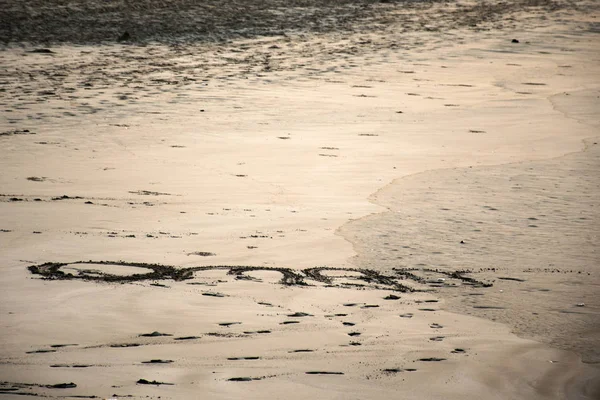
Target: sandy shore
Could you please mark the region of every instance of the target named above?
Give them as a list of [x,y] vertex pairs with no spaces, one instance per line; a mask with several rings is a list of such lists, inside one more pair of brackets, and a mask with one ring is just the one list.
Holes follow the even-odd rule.
[[[507,4],[338,2],[334,19],[313,26],[332,10],[310,4],[281,14],[282,6],[262,2],[247,16],[264,22],[240,32],[230,30],[241,25],[222,13],[210,14],[210,40],[198,38],[192,24],[166,24],[161,42],[139,20],[130,27],[134,43],[107,43],[123,31],[109,8],[97,12],[113,24],[90,25],[85,34],[68,36],[77,29],[46,21],[39,32],[27,24],[54,19],[26,8],[6,8],[1,20],[29,15],[3,35],[8,45],[0,52],[3,117],[0,128],[0,258],[2,262],[0,394],[5,398],[95,396],[99,398],[267,398],[562,399],[596,399],[600,394],[598,235],[600,49],[594,3],[514,2]],[[170,14],[167,1],[151,12],[135,11],[150,19]],[[200,15],[194,7],[181,2],[178,17]]]
[[594,145],[598,139],[592,139],[584,151],[545,161],[510,164],[501,166],[433,171],[404,178],[385,188],[374,196],[380,204],[389,204],[390,212],[370,216],[345,226],[343,231],[353,238],[358,255],[355,264],[380,270],[397,269],[399,264],[420,271],[427,268],[440,268],[445,271],[469,270],[476,279],[494,284],[493,290],[475,290],[469,287],[441,287],[439,293],[449,300],[446,308],[508,324],[518,334],[581,354],[585,362],[597,364],[600,359],[600,331],[597,266],[599,257],[594,245],[599,233],[595,188],[599,186],[597,170],[600,163],[600,146]]

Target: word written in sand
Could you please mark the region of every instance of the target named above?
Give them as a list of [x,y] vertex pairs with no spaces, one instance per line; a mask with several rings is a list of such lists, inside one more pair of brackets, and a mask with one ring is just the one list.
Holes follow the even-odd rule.
[[[196,272],[222,270],[237,279],[252,279],[251,273],[258,271],[274,271],[281,274],[280,284],[290,286],[312,286],[311,282],[325,283],[327,287],[335,287],[352,289],[369,287],[400,292],[411,292],[424,291],[407,284],[411,282],[432,287],[453,287],[460,285],[482,288],[491,287],[491,283],[480,281],[470,276],[471,271],[452,271],[433,269],[392,269],[393,274],[387,274],[369,269],[324,267],[315,267],[302,270],[294,270],[290,268],[276,267],[241,266],[202,266],[182,268],[168,265],[119,261],[94,261],[90,260],[64,263],[48,262],[27,267],[30,272],[47,280],[81,280],[100,283],[129,283],[147,281],[153,286],[169,288],[169,286],[159,282],[167,280],[177,281],[198,280]],[[344,306],[360,306],[364,308],[379,308],[378,304],[366,304],[348,303]],[[352,274],[344,277],[342,282],[336,283],[337,276],[330,276],[331,272],[335,273]],[[204,296],[220,297],[225,296],[217,292],[204,292]],[[288,317],[310,317],[309,314],[298,312]],[[397,300],[400,296],[388,295],[385,300]],[[87,268],[72,268],[74,264],[85,265]],[[444,277],[431,280],[431,275]],[[139,268],[139,273],[132,272],[132,268]],[[347,283],[351,279],[362,283]],[[114,269],[123,268],[123,274]]]

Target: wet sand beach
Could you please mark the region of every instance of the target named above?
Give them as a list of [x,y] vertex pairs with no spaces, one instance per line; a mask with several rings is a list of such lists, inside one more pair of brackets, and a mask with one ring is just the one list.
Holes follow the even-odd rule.
[[236,398],[411,399],[594,399],[600,396],[599,208],[600,48],[597,5],[591,1],[397,2],[393,1],[267,2],[96,2],[86,1],[6,3],[1,9],[0,213],[1,313],[0,395],[4,398],[91,398],[232,399]]

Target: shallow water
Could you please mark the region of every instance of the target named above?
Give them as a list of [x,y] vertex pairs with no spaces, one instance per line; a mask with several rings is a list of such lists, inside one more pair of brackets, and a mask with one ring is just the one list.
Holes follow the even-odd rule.
[[597,250],[597,239],[600,235],[599,189],[600,147],[597,140],[592,140],[585,151],[546,161],[522,163],[493,167],[455,169],[431,171],[398,180],[374,195],[374,201],[389,208],[388,212],[373,215],[350,223],[340,231],[352,241],[358,253],[354,261],[357,265],[384,271],[394,268],[439,268],[443,270],[470,270],[475,278],[494,283],[490,289],[442,285],[436,291],[448,301],[448,309],[508,324],[517,334],[580,353],[584,361],[594,363],[600,362],[600,299],[597,295],[600,284],[600,255]]

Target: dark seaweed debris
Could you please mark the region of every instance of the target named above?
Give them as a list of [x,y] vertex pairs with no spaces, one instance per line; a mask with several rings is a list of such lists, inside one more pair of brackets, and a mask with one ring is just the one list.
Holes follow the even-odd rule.
[[437,273],[445,275],[451,278],[456,279],[461,281],[465,284],[471,285],[474,287],[492,287],[493,285],[492,283],[484,282],[464,275],[473,272],[468,270],[452,271],[445,271],[437,269],[424,269],[424,271]]
[[314,268],[303,269],[304,274],[310,279],[324,283],[333,284],[333,279],[321,273],[323,271],[355,272],[361,274],[357,276],[352,276],[352,278],[373,284],[377,284],[391,286],[392,290],[396,290],[402,292],[412,292],[416,290],[402,284],[397,281],[398,278],[394,276],[388,276],[376,271],[367,269],[347,268],[323,267],[314,267]]
[[[293,285],[304,286],[308,285],[304,281],[303,276],[289,268],[274,268],[264,267],[242,266],[237,266],[233,267],[225,267],[229,269],[228,275],[243,276],[247,272],[263,270],[270,271],[276,271],[280,272],[283,276],[280,283],[286,285]],[[207,267],[208,270],[212,267]]]
[[150,385],[174,385],[173,383],[169,383],[161,382],[155,380],[151,381],[149,381],[145,379],[140,379],[135,383],[139,384]]
[[235,377],[227,379],[227,381],[236,382],[247,382],[261,380],[265,378],[266,377]]
[[[182,281],[193,279],[196,271],[223,270],[239,279],[251,278],[247,273],[255,271],[278,271],[281,275],[280,284],[290,286],[310,286],[305,280],[310,280],[325,283],[330,287],[353,288],[358,287],[363,288],[368,285],[374,288],[404,292],[414,292],[421,291],[405,285],[400,281],[411,280],[422,283],[424,279],[407,270],[394,270],[395,274],[391,275],[368,269],[321,267],[308,268],[300,271],[282,267],[228,266],[223,265],[180,268],[174,266],[151,263],[145,263],[118,261],[97,261],[90,260],[63,263],[51,262],[26,267],[33,274],[48,280],[82,280],[95,282],[118,283],[128,283],[144,281],[151,281],[153,286],[169,287],[157,281],[164,280]],[[143,272],[126,275],[117,275],[92,269],[81,269],[75,274],[60,269],[73,264],[106,265],[140,268]],[[423,269],[424,272],[433,272],[444,275],[475,287],[491,287],[492,283],[486,283],[464,275],[470,271],[447,271]],[[365,282],[365,284],[334,283],[334,279],[339,278],[324,275],[322,271],[339,271],[341,276],[349,272],[354,273],[344,277]],[[225,295],[218,293],[206,292],[202,295],[220,297]],[[400,299],[394,295],[389,295],[385,299]],[[377,307],[377,305],[364,305],[364,307]]]
[[[118,261],[119,262],[105,261],[79,261],[71,263],[59,263],[49,262],[39,265],[29,266],[28,270],[33,274],[41,275],[44,279],[55,280],[65,280],[78,279],[91,281],[123,283],[147,280],[171,279],[175,281],[181,281],[187,279],[191,279],[193,275],[191,269],[178,269],[174,267],[157,264],[141,263]],[[152,270],[153,272],[129,275],[117,275],[105,273],[98,273],[90,274],[82,271],[77,276],[60,270],[60,268],[72,264],[120,265],[123,266],[143,268]]]
[[137,336],[144,337],[153,337],[170,336],[174,336],[171,334],[163,333],[156,331],[154,331],[150,333],[141,334]]
[[323,371],[322,371],[307,371],[309,372],[305,372],[305,374],[312,375],[344,375],[344,373],[342,372]]
[[[158,264],[117,261],[95,261],[89,260],[64,263],[47,262],[39,265],[28,266],[28,270],[33,274],[39,275],[48,280],[68,280],[77,279],[90,281],[114,283],[127,283],[139,281],[154,280],[152,281],[170,279],[168,280],[179,281],[188,280],[193,278],[193,273],[197,271],[216,270],[228,270],[228,274],[236,276],[243,276],[247,272],[264,270],[281,272],[282,276],[280,283],[286,285],[291,285],[306,286],[302,275],[289,268],[279,268],[244,266],[209,266],[186,268],[178,268],[171,266]],[[128,275],[118,275],[94,272],[93,274],[83,271],[76,275],[62,271],[61,268],[72,264],[117,265],[131,267],[135,267],[152,270],[152,272]]]
[[34,135],[37,133],[32,132],[27,129],[20,130],[16,129],[15,130],[11,130],[2,132],[0,132],[0,136],[4,136],[21,135]]
[[71,388],[75,388],[78,386],[74,383],[70,382],[71,383],[61,383],[52,385],[48,385],[45,387],[51,388],[64,389]]
[[37,387],[41,388],[56,389],[66,389],[75,388],[78,386],[72,382],[66,383],[48,384],[28,383],[24,383],[8,382],[2,381],[0,384],[0,394],[8,394],[26,396],[38,396],[38,394],[27,392],[23,392],[20,390],[27,389],[31,389]]

